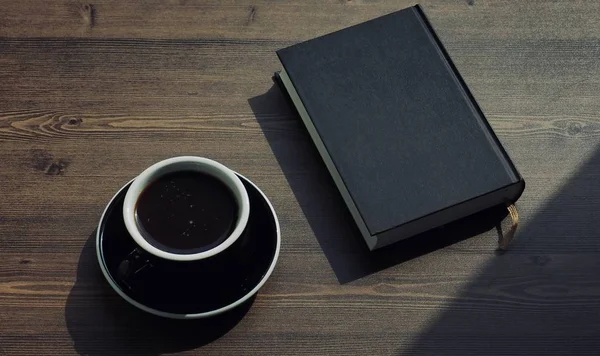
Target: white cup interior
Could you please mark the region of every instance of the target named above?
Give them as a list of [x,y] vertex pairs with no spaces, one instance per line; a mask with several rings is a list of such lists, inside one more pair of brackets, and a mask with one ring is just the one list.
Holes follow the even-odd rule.
[[[124,222],[128,231],[134,240],[141,248],[154,255],[161,258],[178,261],[193,261],[211,257],[223,251],[234,243],[243,233],[248,221],[250,210],[249,197],[243,184],[233,171],[218,162],[206,158],[191,156],[182,156],[168,159],[156,163],[145,170],[133,181],[126,194],[123,206],[123,214]],[[162,176],[179,171],[195,171],[204,173],[217,178],[229,188],[233,194],[238,206],[237,220],[234,229],[222,243],[208,250],[196,253],[182,254],[162,250],[148,242],[140,231],[136,220],[135,211],[137,200],[147,186]]]

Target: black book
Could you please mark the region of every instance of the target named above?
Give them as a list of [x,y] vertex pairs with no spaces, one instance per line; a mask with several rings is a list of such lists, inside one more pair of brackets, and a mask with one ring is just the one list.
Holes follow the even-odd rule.
[[524,181],[502,146],[419,5],[276,51],[284,68],[276,77],[296,108],[332,177],[370,249],[375,249],[464,217],[493,206],[514,203],[524,191]]

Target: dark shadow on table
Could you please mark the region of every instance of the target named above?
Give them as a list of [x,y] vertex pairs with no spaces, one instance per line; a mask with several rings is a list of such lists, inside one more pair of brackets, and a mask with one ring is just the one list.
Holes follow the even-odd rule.
[[148,314],[132,306],[123,300],[113,291],[104,278],[97,262],[95,247],[95,231],[89,237],[81,253],[77,271],[77,279],[67,299],[65,313],[66,324],[76,351],[82,355],[155,355],[185,351],[205,345],[226,334],[243,318],[252,304],[254,297],[237,308],[224,314],[207,319],[191,320],[171,320]]
[[372,252],[368,250],[345,204],[301,120],[277,85],[273,85],[267,93],[247,100],[310,226],[340,283],[347,283],[392,266],[450,245],[494,228],[507,214],[506,207],[500,206],[486,210],[475,215]]
[[566,184],[529,219],[525,220],[510,250],[502,256],[491,257],[489,262],[459,296],[432,321],[430,326],[407,351],[398,353],[402,355],[454,355],[458,356],[485,355],[600,355],[600,150],[598,150]]

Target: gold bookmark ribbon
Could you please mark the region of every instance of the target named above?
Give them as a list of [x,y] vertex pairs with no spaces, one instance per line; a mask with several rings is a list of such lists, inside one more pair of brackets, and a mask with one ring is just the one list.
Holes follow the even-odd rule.
[[499,241],[499,248],[502,250],[506,250],[512,241],[516,233],[519,221],[519,215],[515,205],[511,203],[507,208],[509,212],[510,216],[512,220],[512,224],[509,230],[506,234],[502,234],[502,235]]

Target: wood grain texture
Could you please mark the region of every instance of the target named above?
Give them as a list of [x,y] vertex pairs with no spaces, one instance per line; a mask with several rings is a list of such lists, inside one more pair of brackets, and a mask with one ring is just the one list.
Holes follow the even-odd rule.
[[[95,355],[180,353],[184,354],[285,355],[597,355],[600,351],[600,238],[600,66],[600,3],[594,0],[562,1],[425,1],[421,4],[528,185],[518,205],[523,223],[512,250],[500,256],[494,252],[498,235],[490,223],[499,216],[495,211],[423,235],[422,242],[408,242],[376,254],[367,253],[306,132],[269,77],[280,68],[274,50],[414,4],[408,1],[192,1],[29,1],[2,1],[0,15],[0,281],[0,355]],[[104,205],[121,186],[150,164],[183,153],[213,157],[250,178],[271,198],[280,218],[283,240],[280,260],[274,274],[255,299],[237,312],[209,321],[175,323],[144,315],[120,300],[101,277],[95,258],[93,234]]]

